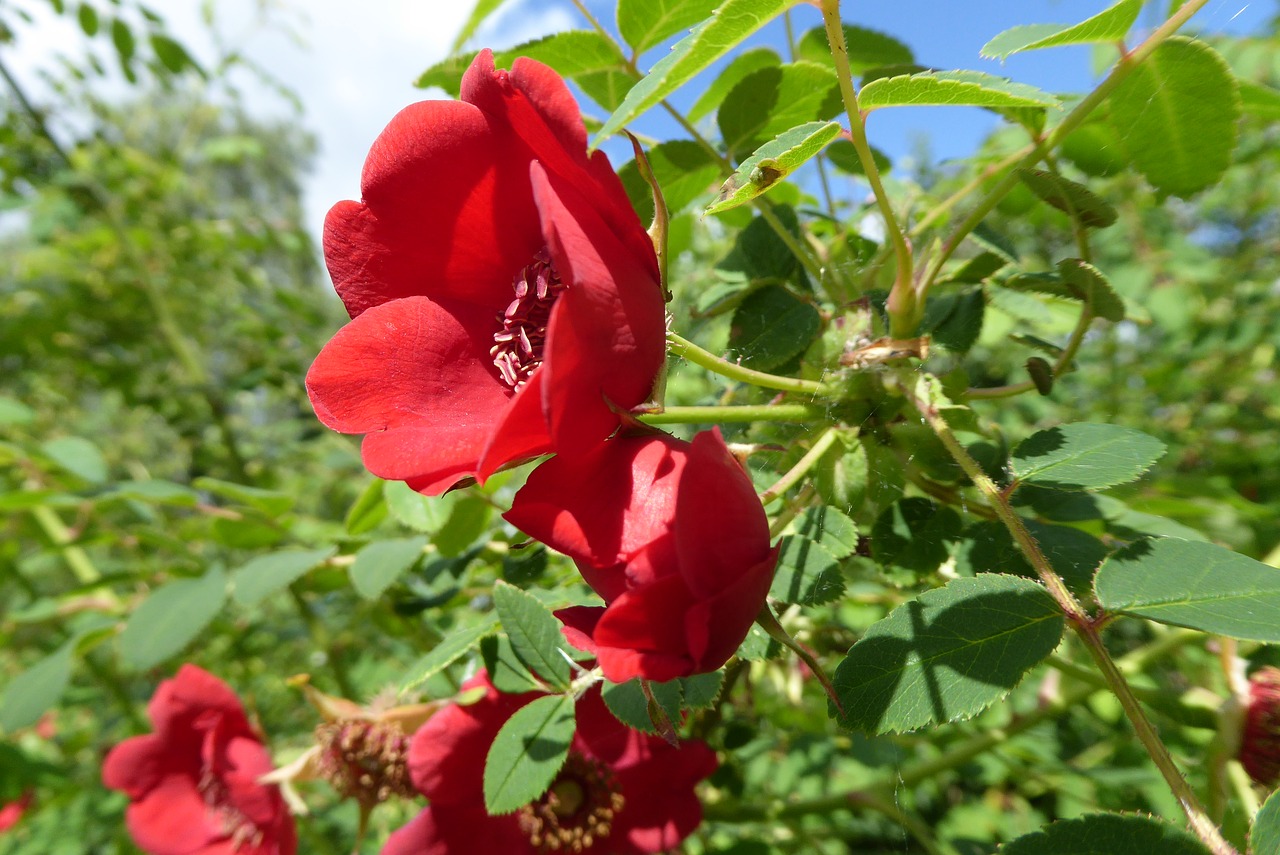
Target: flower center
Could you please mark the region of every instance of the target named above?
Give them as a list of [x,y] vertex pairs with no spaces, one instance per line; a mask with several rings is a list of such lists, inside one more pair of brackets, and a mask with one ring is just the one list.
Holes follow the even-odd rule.
[[210,813],[217,819],[221,833],[231,841],[233,851],[238,851],[242,845],[255,848],[263,844],[264,832],[234,805],[230,803],[227,785],[212,769],[206,765],[202,768],[197,787]]
[[624,806],[625,800],[610,769],[603,763],[571,752],[562,769],[546,794],[539,800],[521,809],[518,815],[521,829],[525,832],[535,850],[541,853],[556,852],[583,853],[611,834],[615,818]]
[[408,739],[400,729],[387,723],[362,720],[344,720],[318,725],[315,736],[321,749],[319,759],[321,775],[345,798],[354,798],[363,805],[371,807],[393,796],[412,797],[415,793],[407,768]]
[[565,288],[552,264],[549,253],[544,246],[534,257],[513,279],[515,298],[497,318],[502,327],[494,335],[494,344],[490,353],[503,381],[515,391],[519,391],[542,362],[547,327],[552,307],[559,295]]

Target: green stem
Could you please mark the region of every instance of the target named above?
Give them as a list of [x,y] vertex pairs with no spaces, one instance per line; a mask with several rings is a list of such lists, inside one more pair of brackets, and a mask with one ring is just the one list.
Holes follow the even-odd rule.
[[773,485],[760,494],[760,501],[766,506],[780,498],[803,478],[840,437],[838,428],[830,427],[820,435],[813,445],[791,469],[780,477]]
[[668,333],[670,353],[726,378],[753,385],[781,391],[816,396],[832,394],[832,390],[823,383],[771,374],[751,369],[717,356],[674,333]]
[[885,223],[885,231],[893,247],[897,265],[895,280],[885,307],[890,319],[890,337],[905,339],[912,336],[919,322],[922,309],[913,289],[913,261],[911,249],[885,190],[866,136],[864,121],[853,86],[851,69],[838,0],[820,0],[820,6],[842,97],[849,121],[850,137]]
[[[1094,318],[1091,308],[1087,304],[1082,307],[1081,313],[1065,347],[1059,355],[1051,371],[1054,380],[1068,372],[1073,361]],[[1036,388],[1032,381],[1024,381],[1020,383],[996,387],[978,388],[969,388],[965,394],[968,399],[993,399],[1014,396]]]
[[844,717],[844,710],[832,683],[815,656],[801,645],[781,626],[768,603],[766,603],[757,615],[756,622],[769,636],[793,652],[812,672],[823,688],[827,696],[838,712],[840,716]]
[[669,407],[660,412],[635,414],[638,420],[649,425],[726,423],[746,423],[759,421],[776,422],[823,422],[828,420],[829,414],[824,407],[801,404],[762,404],[764,405],[687,406]]

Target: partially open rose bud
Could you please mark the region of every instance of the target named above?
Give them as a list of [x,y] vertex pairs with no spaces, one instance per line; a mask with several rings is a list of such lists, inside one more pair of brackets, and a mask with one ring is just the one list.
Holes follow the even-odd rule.
[[1280,668],[1266,667],[1251,675],[1249,687],[1249,697],[1240,749],[1239,759],[1247,772],[1259,784],[1270,786],[1280,780]]

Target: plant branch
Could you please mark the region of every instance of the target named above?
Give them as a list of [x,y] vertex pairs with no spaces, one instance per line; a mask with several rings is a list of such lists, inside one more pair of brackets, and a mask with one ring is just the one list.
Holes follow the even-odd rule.
[[816,396],[832,394],[832,390],[823,383],[771,374],[744,367],[737,363],[721,358],[674,333],[668,333],[669,349],[671,353],[723,377],[748,384],[780,391]]
[[638,412],[632,414],[642,423],[650,425],[727,423],[744,423],[760,421],[775,422],[826,422],[830,417],[825,407],[803,404],[764,404],[760,405],[686,406],[668,407],[661,411],[648,413]]
[[780,498],[803,478],[831,447],[835,443],[840,439],[839,430],[835,427],[830,427],[822,433],[812,446],[791,469],[784,474],[772,485],[760,494],[760,502],[766,506]]

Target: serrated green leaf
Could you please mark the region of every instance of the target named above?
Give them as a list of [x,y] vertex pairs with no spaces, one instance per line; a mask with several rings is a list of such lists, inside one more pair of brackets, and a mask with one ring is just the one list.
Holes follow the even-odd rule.
[[694,26],[710,16],[720,0],[618,0],[616,13],[618,29],[623,38],[638,54],[658,44],[670,36]]
[[716,198],[705,210],[705,214],[719,213],[746,203],[763,194],[814,156],[839,135],[841,128],[838,123],[811,122],[789,130],[759,148],[749,157],[743,161],[733,175],[723,183]]
[[[1033,519],[1023,519],[1024,523],[1053,568],[1073,592],[1086,597],[1092,594],[1093,575],[1108,553],[1107,547],[1095,537],[1077,528],[1043,523]],[[1015,544],[1007,528],[1002,524],[992,521],[983,521],[975,524],[965,531],[967,542],[962,553],[972,573],[992,572],[1015,573],[1032,578],[1037,574]]]
[[508,0],[477,0],[473,9],[457,35],[450,49],[450,53],[455,53],[461,48],[487,18]]
[[73,655],[77,639],[71,639],[56,650],[7,682],[3,697],[0,701],[0,730],[10,734],[14,731],[35,724],[46,710],[58,703],[70,680]]
[[357,552],[355,560],[349,569],[349,576],[353,586],[361,597],[370,600],[378,599],[391,584],[412,567],[422,557],[428,539],[422,537],[376,541],[368,544]]
[[[622,58],[611,41],[595,31],[587,30],[567,30],[529,41],[508,49],[494,52],[495,67],[508,69],[517,57],[527,57],[546,64],[565,77],[576,79],[582,76],[610,69],[625,70]],[[421,88],[437,86],[456,97],[459,93],[461,78],[474,59],[474,55],[452,56],[426,69],[414,83]]]
[[839,569],[839,559],[823,546],[799,535],[791,535],[781,539],[779,558],[770,592],[771,597],[784,602],[809,606],[830,602],[844,593],[845,583]]
[[493,619],[488,619],[477,625],[448,632],[435,647],[407,669],[407,676],[401,685],[401,692],[412,690],[459,659],[474,647],[485,636],[495,631],[499,622]]
[[1123,80],[1111,96],[1110,123],[1131,164],[1160,192],[1186,198],[1214,184],[1229,166],[1237,138],[1241,104],[1237,84],[1225,61],[1203,41],[1174,36],[1162,43]]
[[1163,855],[1208,855],[1209,851],[1203,844],[1186,832],[1148,816],[1112,814],[1093,814],[1074,819],[1055,822],[1041,830],[1015,839],[999,848],[999,855],[1117,855],[1121,853],[1159,853]]
[[1021,168],[1016,171],[1019,178],[1043,201],[1075,218],[1084,225],[1095,228],[1103,228],[1114,224],[1118,214],[1113,207],[1084,186],[1051,172],[1043,170]]
[[762,68],[743,78],[724,99],[717,113],[717,123],[726,147],[733,156],[738,157],[766,145],[767,141],[799,126],[817,121],[825,122],[841,112],[842,106],[837,77],[828,66],[805,62],[796,62]]
[[505,694],[520,694],[532,691],[545,692],[547,687],[543,681],[532,673],[516,654],[509,638],[504,634],[487,636],[480,642],[480,649],[483,665],[495,690]]
[[107,464],[98,448],[90,441],[81,437],[69,436],[46,441],[40,447],[41,452],[61,469],[91,484],[100,484],[106,481],[108,476]]
[[567,689],[569,685],[570,665],[558,650],[563,644],[561,625],[548,608],[531,595],[499,579],[495,584],[493,591],[494,604],[503,628],[510,639],[517,655],[531,671],[558,689]]
[[984,250],[972,258],[967,260],[963,264],[947,275],[946,282],[981,283],[1008,265],[1009,261],[1000,254]]
[[1249,837],[1249,850],[1252,855],[1280,855],[1280,790],[1270,795],[1256,815]]
[[859,93],[859,106],[865,111],[894,106],[930,106],[1029,107],[1034,106],[1055,107],[1060,104],[1056,97],[1034,87],[976,71],[926,71],[918,73],[880,78],[867,83]]
[[1038,432],[1020,443],[1013,452],[1011,463],[1015,477],[1023,483],[1063,490],[1100,490],[1134,480],[1140,476],[1163,455],[1166,447],[1161,441],[1134,429],[1108,424],[1074,423],[1059,426]]
[[821,545],[836,558],[844,558],[856,551],[859,539],[856,525],[853,520],[835,508],[826,505],[808,508],[791,524],[791,528],[800,535]]
[[549,695],[534,700],[517,710],[498,732],[488,752],[485,764],[483,786],[486,811],[493,816],[511,813],[542,795],[552,783],[566,759],[575,730],[575,710],[573,697],[564,695]]
[[766,371],[776,368],[803,352],[819,331],[821,323],[820,315],[814,306],[797,298],[782,286],[768,285],[753,292],[740,304],[733,316],[728,345],[740,363],[754,369]]
[[321,549],[303,550],[291,549],[263,555],[253,559],[234,572],[234,598],[239,605],[250,606],[256,604],[268,596],[283,589],[335,553],[335,546]]
[[966,353],[977,341],[980,336],[985,315],[986,299],[984,290],[980,287],[967,289],[957,293],[945,294],[930,300],[926,306],[926,313],[921,325],[923,330],[929,333],[934,343],[954,353]]
[[[660,187],[670,215],[675,215],[709,190],[722,173],[720,162],[701,146],[690,140],[672,140],[653,147],[646,153],[654,176]],[[635,161],[631,159],[619,169],[619,177],[642,221],[650,221],[653,216],[653,199],[651,189],[640,174]]]
[[[602,690],[602,697],[607,707],[620,722],[635,730],[651,734],[659,734],[659,728],[652,720],[647,699],[638,678],[619,684],[605,684]],[[683,702],[683,685],[681,680],[674,680],[662,683],[650,682],[649,688],[655,699],[662,707],[670,721],[678,723]]]
[[781,12],[796,4],[799,0],[725,0],[716,10],[712,17],[696,27],[691,34],[676,44],[668,55],[655,64],[649,73],[629,91],[623,102],[608,119],[597,135],[597,140],[608,138],[663,99]]
[[[832,680],[844,710],[840,725],[876,733],[904,732],[937,722],[951,722],[971,717],[1008,693],[1025,674],[1056,648],[1064,630],[1064,617],[1051,596],[1037,582],[1013,576],[982,575],[957,579],[893,610],[887,617],[872,625],[838,666]],[[831,716],[838,717],[834,705],[828,705]]]
[[738,55],[727,65],[688,111],[687,118],[690,123],[696,122],[718,108],[730,91],[743,79],[755,71],[767,67],[778,67],[783,62],[776,52],[764,46],[747,50]]
[[386,518],[388,512],[383,493],[383,481],[375,478],[366,487],[348,511],[343,524],[348,534],[355,536],[366,533],[374,528]]
[[170,582],[154,590],[130,616],[119,640],[121,656],[125,663],[138,670],[145,670],[155,666],[184,649],[213,619],[221,610],[226,600],[227,577],[221,568],[215,566],[198,579],[182,579]]
[[712,708],[723,686],[724,676],[723,671],[715,671],[682,678],[679,680],[683,693],[683,708],[696,710]]
[[[914,64],[915,58],[909,46],[891,36],[875,30],[847,24],[843,27],[851,73],[857,75],[872,68]],[[805,60],[827,64],[831,62],[830,47],[825,28],[820,26],[811,29],[803,35],[797,47],[797,55]]]
[[947,542],[958,538],[963,526],[958,513],[951,508],[922,497],[909,497],[896,502],[877,517],[870,536],[871,552],[876,561],[886,566],[899,566],[920,574],[933,573],[949,556]]
[[1135,22],[1143,4],[1143,0],[1121,0],[1112,6],[1087,20],[1074,25],[1038,24],[1016,26],[997,35],[981,48],[980,53],[982,57],[1002,60],[1018,52],[1059,46],[1119,42],[1124,38]]
[[1109,611],[1122,612],[1161,622],[1245,640],[1280,643],[1280,570],[1211,543],[1169,538],[1138,541],[1107,558],[1098,572],[1094,586],[1100,603]]
[[1080,259],[1064,259],[1057,264],[1059,274],[1074,296],[1087,304],[1095,316],[1114,322],[1118,322],[1124,319],[1125,311],[1123,300],[1114,290],[1105,276],[1094,266]]

